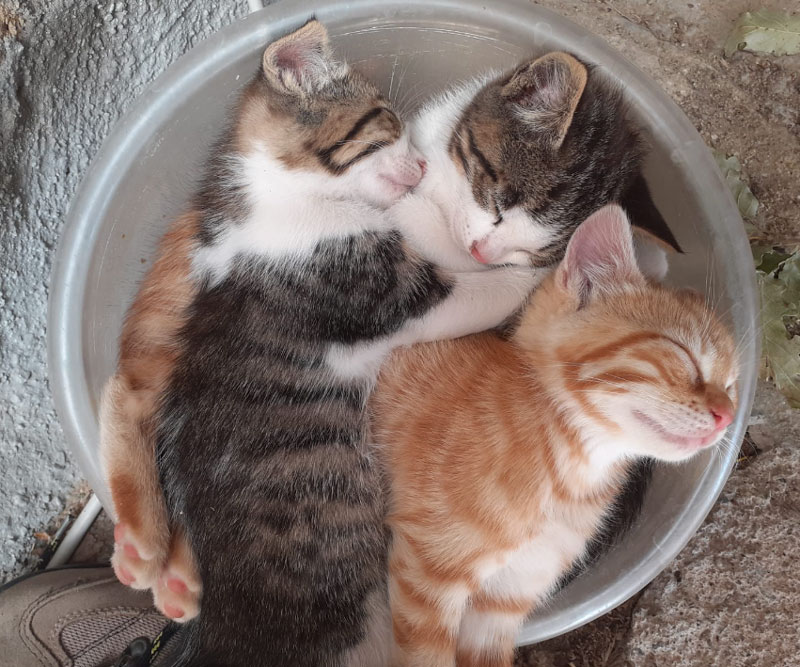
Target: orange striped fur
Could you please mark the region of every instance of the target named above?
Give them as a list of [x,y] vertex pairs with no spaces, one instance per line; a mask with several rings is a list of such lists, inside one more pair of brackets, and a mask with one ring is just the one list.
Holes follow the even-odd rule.
[[[422,667],[511,666],[514,640],[524,618],[543,601],[582,554],[620,488],[630,461],[640,454],[677,462],[718,441],[733,414],[735,358],[731,337],[698,294],[649,285],[635,267],[626,219],[617,207],[607,207],[579,228],[562,265],[534,294],[512,341],[485,334],[397,351],[383,371],[372,402],[374,435],[382,449],[391,486],[389,523],[394,536],[390,560],[390,594],[398,664]],[[663,438],[628,414],[638,407],[671,432]],[[693,438],[698,433],[708,438],[677,443],[669,438]]]
[[168,381],[179,352],[176,333],[185,321],[185,311],[191,301],[194,288],[190,280],[190,260],[199,218],[198,213],[190,212],[177,219],[160,242],[154,264],[145,278],[124,322],[117,373],[106,383],[101,403],[100,422],[100,450],[118,524],[112,565],[121,581],[140,589],[152,588],[158,605],[186,606],[191,613],[197,605],[196,600],[181,603],[167,586],[165,567],[169,559],[170,571],[180,572],[189,589],[199,590],[199,580],[195,574],[193,560],[181,537],[171,538],[164,501],[155,464],[155,436],[153,432],[153,420],[160,396]]

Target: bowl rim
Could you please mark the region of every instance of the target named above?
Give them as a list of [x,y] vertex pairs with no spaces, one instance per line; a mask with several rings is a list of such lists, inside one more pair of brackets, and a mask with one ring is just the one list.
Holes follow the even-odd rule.
[[602,39],[551,10],[515,0],[493,0],[491,7],[473,0],[386,0],[377,4],[372,0],[343,1],[279,0],[223,28],[181,56],[145,89],[128,111],[117,122],[89,167],[69,208],[51,270],[47,334],[49,379],[56,409],[70,449],[105,508],[114,514],[97,455],[98,425],[84,370],[84,351],[82,345],[84,301],[88,277],[80,250],[95,247],[99,225],[114,192],[116,173],[125,173],[146,133],[149,119],[173,105],[169,99],[186,85],[199,85],[210,73],[224,67],[234,55],[262,46],[270,39],[302,23],[302,17],[316,16],[322,21],[335,23],[345,16],[362,15],[374,17],[376,22],[387,19],[435,19],[440,12],[462,22],[479,21],[490,11],[494,23],[527,21],[557,26],[560,35],[569,38],[580,56],[609,68],[615,76],[625,81],[627,94],[642,110],[658,108],[662,128],[675,138],[676,159],[693,166],[693,188],[718,211],[720,221],[714,229],[731,250],[729,275],[734,277],[740,290],[736,300],[742,318],[749,323],[742,349],[739,410],[729,435],[736,446],[708,463],[684,512],[677,516],[668,534],[647,553],[637,569],[625,573],[599,594],[564,609],[528,621],[517,639],[520,645],[542,641],[566,633],[612,610],[646,586],[670,563],[698,529],[715,502],[735,462],[739,444],[743,438],[755,391],[760,344],[755,273],[742,268],[753,266],[748,242],[739,212],[708,149],[687,117],[660,87]]

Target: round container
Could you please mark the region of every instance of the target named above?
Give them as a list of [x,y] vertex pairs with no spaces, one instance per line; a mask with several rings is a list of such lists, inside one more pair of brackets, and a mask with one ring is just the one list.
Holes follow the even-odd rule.
[[97,407],[102,386],[114,369],[122,317],[152,259],[156,242],[171,220],[182,211],[209,145],[222,126],[228,107],[257,67],[265,44],[316,16],[328,26],[336,50],[381,85],[402,111],[409,112],[430,95],[488,68],[506,68],[535,53],[561,48],[599,65],[621,81],[654,146],[645,172],[656,202],[687,254],[673,260],[671,275],[675,281],[702,290],[711,283],[719,310],[726,313],[741,344],[740,407],[729,434],[734,446],[701,455],[685,465],[658,467],[640,521],[616,548],[530,619],[519,636],[520,644],[536,642],[571,630],[614,608],[646,585],[670,562],[698,528],[720,492],[732,466],[745,429],[755,387],[757,354],[756,295],[751,256],[739,214],[706,146],[678,107],[650,80],[597,37],[554,14],[526,2],[453,0],[349,1],[280,1],[225,29],[181,58],[144,93],[102,148],[73,203],[56,258],[50,292],[49,349],[51,385],[68,441],[82,470],[108,508],[108,493],[102,481],[97,452]]

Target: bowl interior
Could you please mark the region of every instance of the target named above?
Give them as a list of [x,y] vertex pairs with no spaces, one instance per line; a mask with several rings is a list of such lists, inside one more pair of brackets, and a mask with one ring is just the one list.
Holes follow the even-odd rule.
[[[751,265],[741,222],[703,144],[682,114],[655,85],[599,40],[561,18],[532,5],[510,1],[492,2],[492,12],[479,3],[437,1],[314,3],[280,2],[225,30],[191,52],[152,85],[104,147],[73,206],[55,268],[51,306],[51,357],[54,391],[70,442],[90,482],[107,501],[96,457],[96,416],[101,387],[114,370],[121,321],[150,262],[160,235],[185,206],[203,160],[239,90],[256,69],[265,43],[302,23],[313,12],[328,25],[337,51],[379,83],[401,110],[410,113],[430,95],[489,68],[505,69],[528,55],[554,49],[566,49],[600,65],[612,77],[620,78],[653,146],[645,171],[657,204],[686,252],[672,260],[670,281],[705,291],[711,284],[719,310],[726,313],[742,344],[742,404],[731,434],[738,445],[752,397],[756,349],[753,339],[755,307]],[[611,609],[645,585],[669,562],[697,528],[717,496],[735,457],[735,446],[727,453],[708,453],[684,465],[658,468],[641,518],[626,538],[589,572],[579,578],[527,623],[520,637],[520,643],[538,641],[572,629]]]

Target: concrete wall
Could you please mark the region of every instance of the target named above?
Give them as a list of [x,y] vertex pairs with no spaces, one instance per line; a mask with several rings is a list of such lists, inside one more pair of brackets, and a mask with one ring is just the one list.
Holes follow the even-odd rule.
[[196,43],[248,11],[246,0],[212,1],[143,0],[90,2],[83,0],[0,0],[0,582],[20,571],[33,544],[33,534],[62,509],[68,492],[81,477],[68,456],[49,392],[46,368],[46,310],[51,263],[68,205],[88,165],[110,129],[147,84]]

